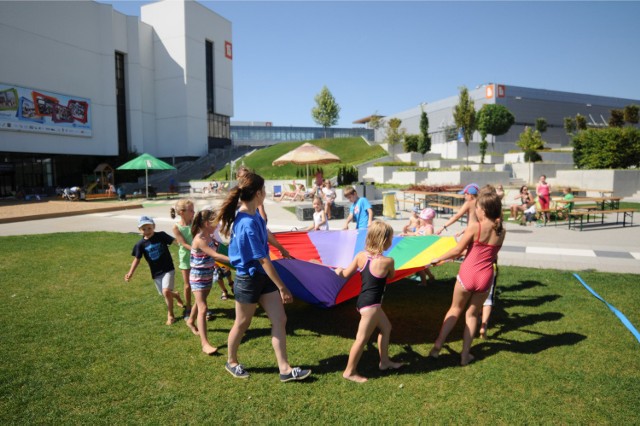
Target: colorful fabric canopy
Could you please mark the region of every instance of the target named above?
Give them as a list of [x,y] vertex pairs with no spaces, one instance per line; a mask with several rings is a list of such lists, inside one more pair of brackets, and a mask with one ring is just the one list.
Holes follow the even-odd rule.
[[[294,297],[319,306],[330,307],[350,299],[358,295],[361,287],[360,273],[356,273],[346,281],[335,274],[334,268],[339,267],[346,268],[352,261],[357,253],[363,250],[367,229],[359,230],[300,232],[287,232],[274,234],[276,238],[289,252],[294,259],[282,259],[280,252],[271,246],[271,257],[278,272]],[[392,282],[414,274],[423,269],[435,258],[443,254],[456,245],[454,237],[440,237],[431,235],[427,236],[394,237],[391,248],[383,254],[394,258],[396,271]]]

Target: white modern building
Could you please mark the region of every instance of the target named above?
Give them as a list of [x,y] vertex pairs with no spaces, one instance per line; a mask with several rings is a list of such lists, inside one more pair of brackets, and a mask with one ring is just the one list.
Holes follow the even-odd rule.
[[[611,109],[621,109],[628,105],[640,105],[640,100],[617,98],[522,87],[493,83],[488,83],[469,90],[469,96],[474,102],[476,112],[485,104],[499,104],[504,106],[515,116],[515,123],[505,135],[494,137],[489,134],[488,139],[495,144],[488,149],[502,154],[516,148],[515,143],[526,126],[535,127],[537,118],[545,118],[549,127],[543,136],[548,146],[560,147],[569,145],[569,139],[564,129],[564,117],[575,117],[578,113],[586,118],[588,126],[595,127],[607,126]],[[466,154],[465,143],[458,140],[458,130],[454,122],[453,113],[455,107],[459,102],[459,96],[455,95],[447,98],[419,105],[408,110],[385,116],[384,121],[397,117],[402,120],[401,128],[405,128],[408,134],[420,134],[419,126],[422,110],[426,111],[429,121],[429,132],[432,137],[432,152],[441,154],[445,158],[463,158]],[[469,146],[469,153],[476,156],[481,136],[476,131]],[[384,129],[379,129],[376,133],[376,141],[381,142],[384,138]]]
[[114,167],[131,152],[146,153],[165,159],[201,157],[213,147],[230,143],[230,118],[233,114],[233,82],[232,73],[233,51],[231,22],[195,1],[183,0],[164,0],[142,6],[140,17],[123,15],[108,5],[86,0],[78,1],[0,1],[0,197],[22,188],[82,184],[78,179],[87,169],[106,161],[114,162]]

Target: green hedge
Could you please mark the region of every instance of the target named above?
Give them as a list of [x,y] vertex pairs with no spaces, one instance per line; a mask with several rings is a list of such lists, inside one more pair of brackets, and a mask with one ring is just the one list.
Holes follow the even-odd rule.
[[614,128],[610,127],[602,129],[589,129],[580,132],[573,137],[573,157],[575,165],[580,169],[614,169],[636,167],[640,167],[640,130],[634,127]]

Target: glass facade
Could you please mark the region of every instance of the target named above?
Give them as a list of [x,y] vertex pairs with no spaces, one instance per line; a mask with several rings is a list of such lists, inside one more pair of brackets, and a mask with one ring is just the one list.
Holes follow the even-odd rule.
[[[325,129],[320,127],[302,127],[268,126],[231,125],[231,138],[234,145],[270,145],[281,142],[288,142],[309,140],[325,138]],[[365,128],[326,128],[326,138],[335,138],[362,137],[373,142],[374,134],[374,130]]]

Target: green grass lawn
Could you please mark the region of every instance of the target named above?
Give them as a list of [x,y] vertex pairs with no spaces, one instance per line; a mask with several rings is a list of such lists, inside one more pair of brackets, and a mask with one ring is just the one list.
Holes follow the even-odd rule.
[[[305,172],[305,166],[292,165],[272,166],[274,160],[305,143],[311,143],[336,155],[341,159],[341,163],[336,163],[317,166],[309,166],[311,170],[316,167],[322,167],[325,177],[332,177],[336,176],[339,168],[348,165],[356,165],[388,154],[378,145],[370,146],[361,138],[336,138],[285,143],[279,143],[257,151],[243,159],[245,165],[266,179],[295,179],[297,171]],[[229,173],[229,165],[213,174],[212,179],[223,180]]]
[[[640,344],[603,303],[591,296],[569,272],[511,267],[501,267],[500,291],[488,340],[476,340],[472,351],[479,360],[464,368],[458,366],[462,327],[456,327],[438,361],[426,358],[450,302],[457,265],[451,264],[436,269],[437,282],[424,289],[409,279],[389,286],[383,306],[394,327],[390,353],[409,365],[395,374],[377,372],[377,355],[373,339],[361,359],[360,371],[372,379],[366,384],[354,384],[341,378],[359,319],[352,300],[327,311],[299,302],[287,306],[288,347],[291,364],[313,368],[313,377],[308,382],[280,384],[271,344],[269,321],[260,309],[240,348],[240,358],[252,375],[248,381],[235,380],[224,369],[227,335],[234,317],[233,301],[221,302],[213,291],[209,303],[218,311],[216,320],[208,323],[209,338],[224,355],[210,358],[201,353],[199,343],[182,322],[165,327],[165,308],[143,264],[130,284],[122,280],[131,262],[130,251],[138,235],[109,233],[75,233],[0,238],[0,286],[5,305],[0,312],[1,341],[0,350],[0,423],[5,424],[53,424],[280,423],[313,424],[339,423],[404,424],[532,423],[537,424],[637,424],[640,401]],[[581,277],[599,294],[623,312],[636,327],[640,325],[640,289],[637,275],[582,272]],[[181,279],[177,277],[177,288],[182,289]]]

